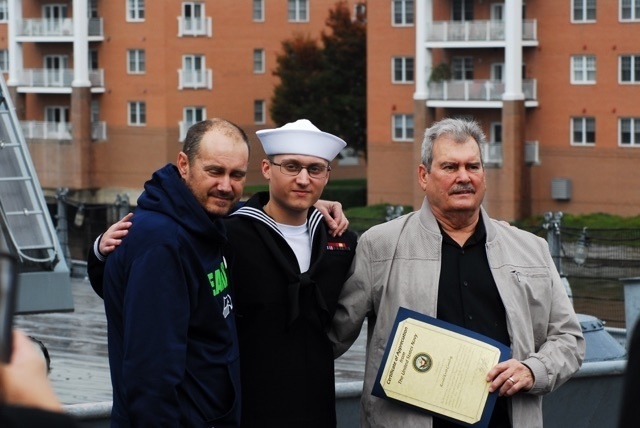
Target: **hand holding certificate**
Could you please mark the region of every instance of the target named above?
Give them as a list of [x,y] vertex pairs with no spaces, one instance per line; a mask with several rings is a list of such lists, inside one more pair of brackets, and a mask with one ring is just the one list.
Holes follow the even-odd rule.
[[400,308],[387,345],[372,394],[376,396],[398,401],[445,417],[469,426],[482,427],[487,425],[495,402],[496,394],[489,394],[490,383],[486,381],[486,375],[495,364],[508,358],[510,353],[510,348],[494,340],[471,331],[404,308]]

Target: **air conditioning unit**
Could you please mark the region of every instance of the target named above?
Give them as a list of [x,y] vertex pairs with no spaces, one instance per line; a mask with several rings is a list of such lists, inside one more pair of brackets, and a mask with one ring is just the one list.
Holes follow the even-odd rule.
[[551,186],[551,193],[552,199],[560,201],[567,201],[571,199],[572,195],[572,183],[571,179],[567,178],[553,178]]

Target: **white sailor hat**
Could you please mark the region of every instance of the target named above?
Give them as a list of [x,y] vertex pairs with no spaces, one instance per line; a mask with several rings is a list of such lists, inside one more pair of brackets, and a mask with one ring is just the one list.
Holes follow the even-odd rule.
[[301,119],[294,122],[286,124],[281,127],[273,129],[260,130],[256,132],[265,152],[267,155],[286,154],[293,154],[306,155],[318,157],[331,161],[335,158],[342,149],[346,146],[346,142],[340,138],[331,134],[321,131],[307,119]]

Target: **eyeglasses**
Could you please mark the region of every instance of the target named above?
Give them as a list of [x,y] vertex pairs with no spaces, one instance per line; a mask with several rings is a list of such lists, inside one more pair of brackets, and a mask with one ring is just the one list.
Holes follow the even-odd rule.
[[279,167],[281,172],[285,175],[292,176],[296,176],[300,173],[302,169],[306,169],[308,174],[311,178],[318,179],[325,178],[332,167],[319,164],[314,164],[306,166],[300,164],[296,162],[291,162],[289,161],[281,163],[277,163],[270,160],[269,161],[271,164]]

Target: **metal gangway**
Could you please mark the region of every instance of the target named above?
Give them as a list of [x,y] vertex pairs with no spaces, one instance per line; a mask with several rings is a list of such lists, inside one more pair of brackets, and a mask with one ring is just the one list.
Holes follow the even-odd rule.
[[4,78],[0,73],[0,247],[16,255],[20,262],[16,312],[21,313],[30,313],[73,310],[73,301],[71,291],[70,270],[63,253],[46,204],[45,199]]

